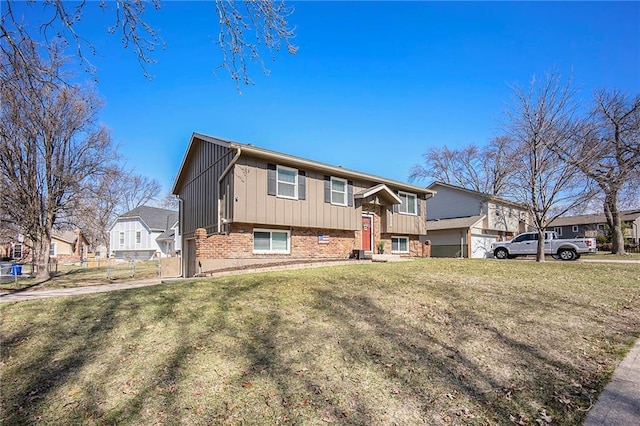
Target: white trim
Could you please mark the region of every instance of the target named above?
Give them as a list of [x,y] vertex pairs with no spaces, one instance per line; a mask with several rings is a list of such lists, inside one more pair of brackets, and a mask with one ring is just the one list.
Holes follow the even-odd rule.
[[578,232],[579,230],[579,226],[577,225],[573,225],[572,228],[572,232]]
[[[364,213],[360,216],[365,217],[367,217],[371,219],[370,241],[370,245],[371,249],[365,252],[372,253],[374,252],[374,215],[369,213]],[[362,236],[361,239],[362,241]]]
[[[291,239],[290,230],[276,229],[272,229],[254,228],[252,233],[253,241],[253,254],[290,254],[291,243]],[[257,232],[270,233],[269,241],[270,245],[270,250],[255,250],[255,233]],[[287,237],[287,250],[272,250],[272,235],[274,232],[279,233],[286,233]]]
[[[276,172],[276,196],[282,198],[293,199],[298,200],[298,171],[297,169],[279,165],[277,165]],[[282,183],[288,185],[293,185],[294,189],[294,196],[284,195],[279,193],[279,184]],[[281,169],[288,171],[293,172],[294,176],[294,182],[280,181],[279,178],[279,173]]]
[[554,231],[558,236],[562,236],[562,227],[554,227]]
[[[413,208],[414,206],[414,212],[412,213],[408,211],[402,211],[403,203],[400,203],[400,205],[398,208],[398,213],[403,214],[415,216],[417,216],[418,207],[417,204],[419,199],[418,198],[417,194],[401,191],[399,191],[398,194],[401,199],[402,199],[403,194],[405,196],[412,196],[414,199]],[[407,205],[408,207],[408,202]]]
[[[393,235],[395,236],[391,236],[391,253],[409,253],[410,251],[409,246],[410,240],[408,236]],[[402,239],[406,240],[407,249],[406,251],[400,250],[393,250],[393,240],[394,238],[399,240]]]
[[[343,206],[347,206],[348,204],[348,181],[345,179],[340,178],[332,176],[331,175],[330,182],[330,192],[331,204],[336,205]],[[333,197],[334,193],[333,184],[334,181],[344,183],[344,192],[341,193],[344,195],[344,201],[343,203],[335,202]],[[341,192],[335,191],[337,195]]]
[[50,243],[49,257],[57,257],[57,243],[53,242]]

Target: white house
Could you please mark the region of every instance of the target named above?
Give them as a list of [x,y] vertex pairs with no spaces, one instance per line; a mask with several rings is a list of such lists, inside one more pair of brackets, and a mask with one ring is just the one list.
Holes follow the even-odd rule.
[[428,238],[431,243],[431,256],[436,257],[458,257],[481,258],[491,256],[490,247],[492,242],[508,239],[519,233],[528,231],[532,228],[529,214],[525,208],[517,203],[487,194],[439,182],[435,182],[427,188],[436,191],[435,196],[427,200],[427,222]]
[[178,227],[178,212],[154,207],[140,206],[118,217],[110,227],[110,249],[113,255],[117,259],[148,260],[159,257],[168,257],[176,255],[180,251],[179,243],[180,239],[177,231]]

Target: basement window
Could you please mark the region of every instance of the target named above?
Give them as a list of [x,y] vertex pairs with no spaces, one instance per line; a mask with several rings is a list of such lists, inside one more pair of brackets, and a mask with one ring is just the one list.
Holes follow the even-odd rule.
[[254,239],[253,248],[253,253],[258,254],[272,253],[277,254],[290,254],[290,232],[281,230],[254,229],[253,235]]
[[392,253],[409,253],[409,238],[405,236],[392,236],[391,241],[392,245],[391,249]]

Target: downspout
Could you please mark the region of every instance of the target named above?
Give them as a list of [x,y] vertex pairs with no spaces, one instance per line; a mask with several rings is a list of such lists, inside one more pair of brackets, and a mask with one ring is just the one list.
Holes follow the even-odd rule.
[[217,231],[219,235],[221,232],[222,221],[221,206],[222,199],[221,198],[222,181],[230,171],[235,164],[239,158],[242,152],[241,147],[237,147],[237,152],[229,164],[222,173],[218,179],[218,201],[217,199],[218,206]]

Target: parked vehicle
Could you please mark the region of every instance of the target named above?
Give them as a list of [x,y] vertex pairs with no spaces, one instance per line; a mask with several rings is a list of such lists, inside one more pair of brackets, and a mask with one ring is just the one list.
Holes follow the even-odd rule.
[[[559,239],[555,232],[545,231],[544,253],[563,260],[578,260],[582,254],[593,253],[597,252],[596,238],[585,238]],[[496,259],[501,259],[514,258],[518,256],[536,255],[538,244],[538,232],[528,232],[517,235],[512,240],[492,243],[492,251]]]

